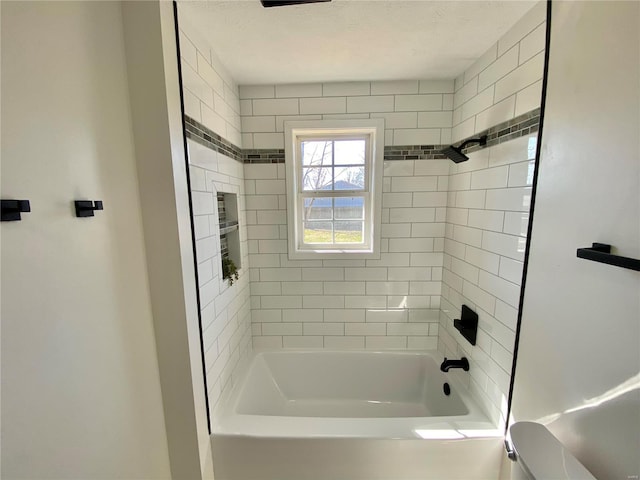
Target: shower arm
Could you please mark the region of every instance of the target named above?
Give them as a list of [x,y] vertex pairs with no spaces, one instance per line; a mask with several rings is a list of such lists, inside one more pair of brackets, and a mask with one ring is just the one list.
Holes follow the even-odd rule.
[[487,142],[487,134],[479,138],[466,140],[456,149],[461,150],[465,148],[469,145],[474,143],[478,143],[480,147],[481,146],[485,146]]

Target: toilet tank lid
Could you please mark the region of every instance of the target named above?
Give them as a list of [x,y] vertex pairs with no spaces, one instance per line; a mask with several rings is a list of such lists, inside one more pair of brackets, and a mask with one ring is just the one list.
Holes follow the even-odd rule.
[[528,474],[535,479],[565,479],[596,480],[594,476],[571,454],[545,426],[534,422],[517,422],[510,427],[511,444],[517,455],[517,460]]

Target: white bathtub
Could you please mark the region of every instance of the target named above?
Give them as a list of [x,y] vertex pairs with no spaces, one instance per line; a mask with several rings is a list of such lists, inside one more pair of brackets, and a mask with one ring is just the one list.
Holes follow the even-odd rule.
[[[217,479],[351,479],[497,478],[501,457],[502,431],[491,423],[455,377],[457,372],[443,373],[438,369],[442,358],[438,353],[380,352],[277,351],[257,353],[244,377],[215,410],[212,425],[214,465]],[[447,382],[452,392],[446,396],[443,387]]]
[[[459,438],[494,429],[484,414],[450,373],[445,374],[438,369],[442,358],[432,353],[372,352],[281,351],[260,353],[256,355],[245,376],[214,416],[213,434],[282,437],[444,438]],[[442,389],[447,382],[452,392],[447,396]]]

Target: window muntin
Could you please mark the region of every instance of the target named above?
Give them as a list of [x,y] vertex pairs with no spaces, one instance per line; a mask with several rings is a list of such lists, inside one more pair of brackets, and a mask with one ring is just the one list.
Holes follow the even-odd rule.
[[301,227],[298,249],[328,248],[355,249],[368,248],[370,233],[369,217],[367,213],[370,209],[370,178],[371,160],[370,135],[335,134],[331,136],[298,136],[296,144],[297,155],[302,161],[297,164],[297,201],[300,214],[297,222]]
[[302,162],[298,169],[298,202],[303,232],[298,244],[301,248],[334,246],[344,248],[361,248],[367,245],[366,239],[369,232],[366,215],[369,198],[370,176],[367,171],[370,167],[370,136],[355,137],[338,135],[331,137],[298,137],[297,149]]
[[285,143],[287,188],[287,201],[289,233],[289,258],[379,258],[379,247],[381,204],[384,122],[380,119],[360,120],[310,121],[285,122]]
[[339,197],[331,198],[323,197],[303,198],[303,243],[309,245],[338,245],[342,244],[355,245],[364,245],[367,230],[365,226],[365,197]]

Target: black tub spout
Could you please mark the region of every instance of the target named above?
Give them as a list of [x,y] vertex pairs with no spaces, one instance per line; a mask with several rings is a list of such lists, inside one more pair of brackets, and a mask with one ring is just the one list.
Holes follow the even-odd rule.
[[459,360],[448,360],[446,356],[440,367],[441,371],[448,372],[452,368],[461,368],[465,371],[469,371],[469,363],[466,357],[463,357]]

